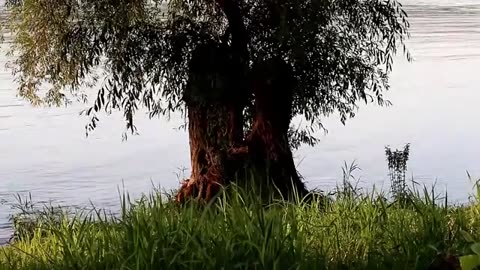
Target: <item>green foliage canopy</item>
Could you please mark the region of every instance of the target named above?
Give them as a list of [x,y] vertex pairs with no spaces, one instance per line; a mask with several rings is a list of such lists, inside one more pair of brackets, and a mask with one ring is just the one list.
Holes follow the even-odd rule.
[[[133,116],[140,106],[147,108],[151,116],[164,115],[183,108],[182,94],[187,82],[189,61],[193,50],[200,44],[228,39],[228,21],[220,6],[213,0],[128,0],[6,0],[10,13],[10,28],[13,33],[14,72],[19,85],[19,95],[35,104],[61,104],[66,101],[68,92],[81,97],[84,87],[99,87],[94,106],[86,112],[93,117],[88,129],[95,128],[97,111],[122,110],[129,130],[135,131]],[[309,128],[321,126],[322,117],[338,112],[343,122],[355,115],[359,101],[386,104],[382,92],[389,89],[388,78],[397,48],[401,45],[406,53],[404,42],[408,35],[409,22],[401,4],[396,0],[237,0],[248,36],[246,40],[250,65],[267,58],[280,56],[292,66],[297,83],[294,93],[293,115],[303,117],[310,123]],[[299,132],[296,137],[308,142],[306,132]],[[39,88],[49,85],[49,90],[42,95]]]

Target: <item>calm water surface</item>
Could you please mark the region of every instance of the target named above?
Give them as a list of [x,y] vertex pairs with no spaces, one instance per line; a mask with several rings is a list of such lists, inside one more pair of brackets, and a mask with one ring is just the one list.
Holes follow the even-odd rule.
[[[412,145],[409,172],[418,182],[429,185],[435,182],[440,190],[447,190],[451,199],[457,201],[467,201],[472,186],[466,175],[467,170],[474,176],[480,177],[480,125],[480,88],[480,3],[476,0],[451,1],[445,0],[405,1],[412,26],[409,45],[415,61],[410,64],[399,58],[391,79],[392,90],[386,96],[395,105],[386,109],[372,105],[361,108],[356,118],[351,120],[343,127],[335,117],[325,120],[328,133],[315,148],[303,148],[296,152],[299,169],[310,186],[331,189],[341,178],[341,167],[345,161],[350,162],[356,160],[363,170],[357,172],[361,186],[370,187],[374,184],[388,189],[388,180],[384,152],[384,145],[401,146],[409,141]],[[120,114],[103,118],[98,129],[89,137],[85,138],[84,125],[88,121],[77,113],[86,106],[79,104],[63,108],[36,109],[15,97],[15,87],[10,73],[2,69],[0,73],[0,202],[0,242],[9,237],[8,216],[11,212],[10,206],[14,199],[13,195],[19,193],[25,195],[31,192],[34,201],[77,206],[89,205],[91,200],[96,206],[113,209],[118,207],[118,188],[124,188],[135,197],[152,189],[152,183],[170,189],[178,185],[178,174],[182,174],[181,167],[189,167],[188,138],[186,132],[175,129],[181,124],[180,120],[168,122],[159,119],[151,120],[139,114],[137,121],[141,136],[130,136],[128,142],[122,142],[121,137],[124,127]],[[0,60],[0,66],[4,65],[8,59],[3,56]]]

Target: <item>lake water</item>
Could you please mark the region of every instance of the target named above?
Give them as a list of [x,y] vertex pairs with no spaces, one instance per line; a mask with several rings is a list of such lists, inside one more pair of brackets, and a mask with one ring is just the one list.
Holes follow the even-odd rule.
[[[445,0],[405,1],[410,17],[412,37],[408,44],[415,60],[412,64],[399,58],[391,78],[391,91],[385,96],[394,103],[392,107],[362,106],[357,116],[343,127],[335,117],[324,120],[328,131],[318,146],[302,148],[295,153],[299,169],[310,187],[332,189],[341,178],[342,163],[355,161],[363,169],[357,172],[361,186],[370,187],[374,184],[388,189],[388,179],[384,151],[386,145],[402,147],[406,143],[412,144],[408,173],[418,182],[430,185],[436,182],[439,190],[447,190],[452,201],[467,201],[472,186],[465,171],[480,178],[480,111],[479,107],[480,99],[480,3],[476,0],[449,1]],[[64,108],[35,109],[17,98],[11,74],[2,69],[0,73],[0,202],[0,242],[9,236],[8,215],[12,213],[10,207],[16,193],[24,195],[31,193],[34,201],[77,206],[89,205],[91,200],[98,207],[117,209],[119,200],[117,190],[125,188],[133,197],[152,190],[152,183],[167,189],[176,188],[183,168],[189,166],[188,138],[186,132],[176,129],[182,121],[150,120],[140,114],[137,120],[140,136],[130,136],[128,142],[122,142],[121,136],[124,128],[120,114],[102,118],[98,129],[86,139],[84,129],[87,119],[77,113],[86,106],[77,104]],[[4,57],[0,57],[1,67],[8,60]]]

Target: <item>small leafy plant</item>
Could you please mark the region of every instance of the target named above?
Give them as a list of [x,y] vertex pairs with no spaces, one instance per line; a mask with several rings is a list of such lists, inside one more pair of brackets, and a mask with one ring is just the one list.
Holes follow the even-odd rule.
[[391,180],[391,190],[393,197],[396,201],[404,201],[406,197],[407,189],[405,178],[407,169],[407,163],[409,158],[410,152],[410,144],[406,144],[403,150],[393,150],[387,146],[385,148],[385,153],[387,158],[389,173]]
[[470,246],[474,254],[468,255],[467,255],[460,257],[460,261],[461,269],[464,270],[480,270],[480,243],[476,243]]

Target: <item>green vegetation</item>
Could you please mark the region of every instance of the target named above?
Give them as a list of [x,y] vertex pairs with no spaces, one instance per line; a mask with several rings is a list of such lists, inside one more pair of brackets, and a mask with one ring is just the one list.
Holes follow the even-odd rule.
[[[36,105],[61,105],[76,100],[95,99],[84,112],[92,119],[86,127],[87,134],[96,128],[102,112],[122,111],[128,132],[136,133],[135,115],[143,109],[151,116],[168,116],[173,112],[183,112],[188,125],[191,165],[191,175],[181,186],[176,200],[183,202],[191,198],[208,201],[223,187],[233,181],[237,184],[255,179],[257,187],[267,183],[277,186],[285,197],[293,195],[293,189],[304,196],[308,193],[295,167],[292,151],[303,143],[312,145],[318,142],[315,132],[322,129],[325,116],[338,115],[343,123],[355,116],[361,104],[375,103],[379,105],[391,104],[383,95],[389,88],[389,78],[395,56],[400,48],[407,59],[411,59],[405,44],[410,26],[407,14],[398,0],[322,0],[314,1],[280,0],[7,0],[8,26],[12,33],[11,55],[15,57],[11,63],[17,84],[18,95]],[[270,173],[253,178],[243,175],[245,170]],[[97,93],[88,97],[86,88]]]
[[476,243],[471,246],[471,248],[474,253],[475,254],[463,256],[460,258],[460,262],[462,270],[474,270],[479,268],[480,266],[480,243]]
[[[28,211],[23,212],[24,218],[36,226],[23,225],[17,218],[17,239],[12,245],[0,248],[0,268],[5,269],[345,269],[450,269],[446,268],[427,268],[451,263],[459,265],[458,257],[462,256],[462,264],[475,260],[476,241],[480,241],[480,187],[476,186],[477,193],[467,205],[452,206],[446,198],[441,198],[433,191],[416,189],[409,191],[407,202],[398,203],[387,200],[384,194],[377,192],[360,194],[339,192],[329,196],[317,196],[309,202],[294,202],[273,201],[268,204],[260,204],[257,197],[232,187],[206,206],[194,203],[180,207],[157,191],[132,203],[128,195],[122,196],[122,210],[118,217],[107,215],[102,210],[70,216],[64,211],[55,211],[49,208],[37,219],[26,219]],[[22,227],[32,229],[22,231]]]

